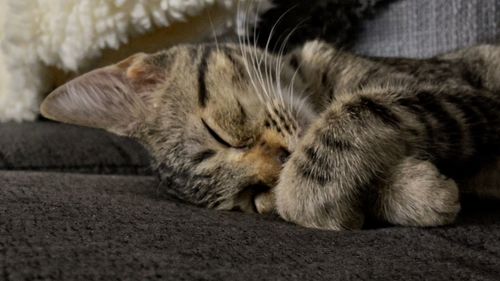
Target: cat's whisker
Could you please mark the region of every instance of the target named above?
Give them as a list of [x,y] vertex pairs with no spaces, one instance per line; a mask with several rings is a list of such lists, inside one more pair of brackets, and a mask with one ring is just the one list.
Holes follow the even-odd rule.
[[[258,36],[256,33],[256,28],[254,28],[254,34],[253,51],[257,73],[259,78],[261,89],[266,95],[266,99],[273,99],[273,90],[271,86],[271,81],[268,68],[268,56],[267,51],[264,56],[261,55],[259,59],[257,52],[258,48],[257,47]],[[256,12],[254,22],[258,23],[258,15]],[[259,6],[263,2],[259,2]],[[262,71],[262,67],[264,67],[264,71]],[[266,46],[266,50],[269,48]]]
[[[281,80],[282,70],[284,66],[284,62],[283,60],[285,49],[291,37],[298,29],[302,24],[305,21],[303,20],[293,28],[286,36],[281,45],[277,55],[277,61],[275,69],[277,80],[278,87],[281,89],[282,85],[281,84]],[[289,12],[293,9],[297,7],[294,5],[284,13],[284,15]],[[280,97],[284,106],[284,101],[283,99],[282,92],[279,93],[282,93]]]
[[[253,45],[250,43],[249,32],[245,33],[244,36],[238,36],[239,47],[242,54],[246,71],[251,81],[250,81],[257,94],[262,102],[276,98],[282,98],[282,94],[274,89],[273,87],[275,83],[271,76],[271,69],[268,64],[269,57],[267,53],[263,56],[257,53],[257,41],[258,35],[256,34],[256,30],[254,27],[253,32],[254,41],[253,44],[254,48],[247,48],[248,45]],[[247,28],[236,27],[240,30],[250,30],[248,18],[250,11],[250,5],[247,5],[245,10],[241,9],[240,3],[238,3],[238,10],[237,14],[240,19],[243,19],[243,22],[237,21],[238,25],[244,24]],[[271,37],[269,37],[266,45],[266,49],[268,51]],[[256,23],[258,20],[258,14],[256,14],[254,20]],[[273,34],[278,22],[274,26],[271,35]],[[259,2],[257,9],[259,9],[260,4]],[[281,18],[285,15],[283,14]]]
[[215,43],[216,47],[217,53],[220,53],[219,43],[218,40],[217,35],[212,19],[210,12],[211,11],[207,11],[207,14],[209,22],[211,27],[212,35],[214,38]]
[[[294,101],[293,85],[298,71],[295,72],[289,85],[285,88],[281,81],[282,69],[284,66],[284,55],[287,44],[294,33],[300,27],[300,23],[292,29],[286,36],[279,49],[276,59],[274,69],[270,64],[270,56],[269,54],[272,37],[275,35],[278,24],[294,7],[292,7],[281,15],[272,27],[264,49],[264,53],[259,52],[257,46],[258,36],[256,32],[256,28],[253,29],[253,43],[250,39],[250,32],[247,32],[238,37],[239,48],[243,58],[243,63],[251,84],[261,102],[266,105],[266,111],[271,112],[277,110],[285,114],[287,117],[288,122],[296,123],[293,112],[297,107]],[[250,30],[249,16],[251,7],[248,4],[243,10],[239,3],[238,10],[238,17],[243,20],[237,22],[240,26],[237,30]],[[256,13],[254,21],[258,22],[258,15]],[[246,28],[241,28],[242,24]]]
[[[254,60],[252,56],[252,52],[247,52],[247,46],[250,41],[248,32],[245,32],[243,36],[238,35],[239,48],[242,56],[245,69],[249,77],[251,85],[255,90],[260,101],[265,103],[265,100],[261,93],[261,91],[258,85],[258,81],[256,81]],[[249,30],[248,16],[250,5],[247,5],[243,15],[241,14],[242,10],[239,1],[238,4],[238,9],[237,13],[239,18],[244,22],[238,21],[237,22],[238,25],[242,24],[246,26],[242,29],[239,25],[236,30],[242,30],[244,31]],[[252,65],[249,65],[251,61]]]
[[[249,33],[246,33],[243,39],[243,45],[240,40],[240,46],[242,50],[242,54],[244,57],[245,62],[248,74],[254,81],[253,86],[257,94],[261,96],[264,101],[268,99],[268,97],[264,97],[262,96],[262,92],[268,96],[268,93],[262,87],[262,78],[260,74],[256,51],[257,46],[254,43],[254,48],[250,48],[246,47],[251,44],[250,43]],[[250,6],[247,6],[245,13],[245,26],[246,24],[245,30],[249,30],[248,14],[250,10]],[[253,31],[254,40],[256,43],[256,38],[257,36],[255,27]],[[257,14],[255,19],[257,21]]]
[[292,109],[293,108],[295,92],[294,94],[294,88],[295,80],[299,72],[301,64],[299,64],[299,65],[292,76],[292,78],[289,83],[288,88],[291,89],[290,97],[289,101],[289,105]]
[[309,94],[300,99],[298,103],[299,105],[297,109],[298,112],[300,112],[307,103],[308,100],[312,94]]
[[262,75],[261,68],[261,62],[257,59],[257,55],[256,51],[252,50],[250,50],[250,60],[252,64],[251,65],[251,70],[255,75],[258,83],[256,84],[258,85],[255,89],[257,93],[262,94],[260,93],[265,94],[265,98],[266,100],[270,99],[270,97],[269,93],[265,87],[264,79]]
[[[269,58],[269,46],[271,42],[271,40],[274,35],[275,30],[278,25],[282,20],[284,16],[294,7],[290,8],[281,15],[276,21],[273,25],[272,27],[269,35],[264,49],[265,57],[264,61],[265,63],[264,67],[266,78],[267,76],[267,85],[269,89],[273,89],[272,85],[273,83],[271,73],[271,69],[268,64]],[[279,76],[276,76],[276,82],[280,83],[279,82]],[[270,92],[276,92],[274,91],[270,90],[272,91]]]

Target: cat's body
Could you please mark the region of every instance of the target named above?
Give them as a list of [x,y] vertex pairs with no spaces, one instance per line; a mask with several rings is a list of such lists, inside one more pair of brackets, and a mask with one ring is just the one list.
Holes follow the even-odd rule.
[[238,209],[263,213],[275,210],[285,219],[305,226],[338,230],[361,228],[366,214],[399,225],[431,226],[452,223],[460,208],[458,184],[461,191],[500,197],[500,47],[487,45],[475,47],[426,60],[366,58],[342,52],[322,42],[311,42],[284,57],[277,57],[257,49],[239,45],[192,45],[176,47],[153,55],[137,55],[118,64],[92,72],[56,90],[42,105],[42,112],[49,118],[71,123],[102,128],[138,139],[152,152],[165,189],[188,202],[217,209]]

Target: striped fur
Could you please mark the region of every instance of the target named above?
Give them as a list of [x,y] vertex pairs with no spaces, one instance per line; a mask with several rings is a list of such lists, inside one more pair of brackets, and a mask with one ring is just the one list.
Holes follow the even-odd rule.
[[434,226],[453,222],[459,210],[459,190],[500,198],[500,168],[497,163],[500,158],[500,61],[500,46],[480,46],[426,60],[366,58],[340,52],[321,42],[312,42],[290,55],[290,65],[300,65],[303,80],[308,81],[318,104],[330,101],[330,105],[312,125],[281,173],[280,184],[276,187],[277,209],[282,217],[305,226],[330,229],[356,229],[362,227],[365,215],[372,216],[395,224],[418,226]]
[[[325,43],[313,41],[285,56],[276,56],[249,46],[228,44],[179,46],[156,54],[136,56],[125,61],[84,76],[56,90],[43,104],[42,111],[46,116],[60,121],[101,128],[136,138],[148,148],[154,157],[164,191],[191,203],[211,208],[264,213],[276,211],[285,219],[307,227],[341,230],[362,228],[365,217],[374,217],[395,224],[421,226],[441,225],[453,222],[460,208],[459,191],[500,197],[499,133],[500,125],[500,47],[484,45],[425,60],[362,57],[339,51]],[[102,88],[103,79],[112,73],[115,78]]]

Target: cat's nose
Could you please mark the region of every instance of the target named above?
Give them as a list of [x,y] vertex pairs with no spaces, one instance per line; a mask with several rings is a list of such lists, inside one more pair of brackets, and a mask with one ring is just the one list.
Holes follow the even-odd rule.
[[249,150],[245,156],[247,163],[255,168],[257,179],[262,182],[271,187],[275,186],[284,163],[286,162],[290,154],[282,140],[282,138],[271,133],[268,133],[263,135],[256,145]]
[[273,133],[270,133],[263,136],[258,144],[260,150],[273,160],[276,164],[281,165],[285,163],[289,159],[290,153],[285,143],[283,138],[281,136],[277,136]]
[[287,149],[287,148],[279,144],[266,142],[266,140],[262,140],[259,144],[259,149],[269,157],[276,162],[281,165],[285,163],[288,159],[290,155],[290,153]]
[[290,152],[286,148],[282,147],[278,152],[277,158],[278,156],[278,161],[282,163],[283,165],[288,160],[290,156]]

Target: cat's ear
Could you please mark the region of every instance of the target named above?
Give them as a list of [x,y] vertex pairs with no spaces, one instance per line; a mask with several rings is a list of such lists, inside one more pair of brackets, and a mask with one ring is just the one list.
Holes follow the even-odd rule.
[[165,78],[165,70],[153,64],[146,63],[147,54],[137,54],[119,63],[92,71],[65,84],[53,91],[43,102],[41,106],[41,114],[47,118],[61,122],[91,127],[102,128],[120,135],[133,135],[137,127],[144,120],[147,110],[151,103],[153,92]]

